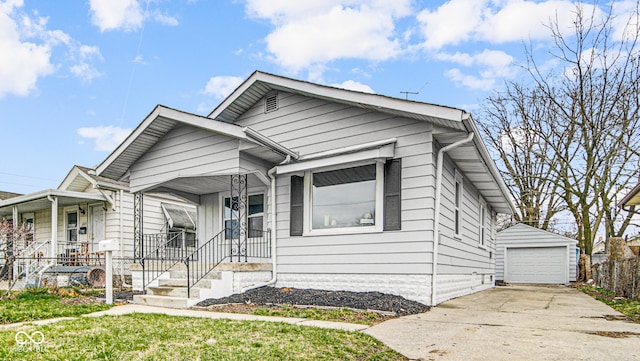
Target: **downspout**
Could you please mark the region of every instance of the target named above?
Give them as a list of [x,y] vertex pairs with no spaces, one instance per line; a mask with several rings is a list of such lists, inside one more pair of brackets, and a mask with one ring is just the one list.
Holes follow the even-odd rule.
[[442,173],[443,169],[444,153],[463,144],[473,141],[474,133],[469,133],[467,137],[464,139],[448,145],[442,148],[438,153],[437,161],[436,178],[435,203],[435,208],[433,232],[432,274],[431,291],[431,306],[436,306],[437,303],[436,298],[436,285],[437,271],[438,251],[438,247],[440,240],[439,220],[440,216],[441,200]]
[[122,285],[125,287],[132,287],[125,282],[124,273],[124,249],[125,245],[124,238],[124,211],[123,206],[124,190],[120,188],[119,193],[118,201],[119,209],[119,233],[120,243],[119,241],[120,272]]
[[[276,178],[275,174],[277,167],[277,165],[268,171],[268,175],[271,181],[271,205],[270,209],[272,224],[271,243],[272,251],[271,249],[272,267],[272,277],[269,281],[245,287],[241,291],[241,293],[254,289],[275,284],[277,280],[277,264],[276,260],[277,256],[276,251],[277,250],[276,243],[277,226],[276,211]],[[287,157],[286,161],[291,158]]]

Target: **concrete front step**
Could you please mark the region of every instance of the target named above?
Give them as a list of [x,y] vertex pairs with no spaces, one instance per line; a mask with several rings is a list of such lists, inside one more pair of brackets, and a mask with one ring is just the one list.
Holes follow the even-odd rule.
[[[158,279],[158,286],[163,287],[187,287],[187,278],[170,278],[166,279]],[[194,286],[202,288],[212,288],[212,280],[206,278],[197,282]]]
[[[166,287],[159,286],[161,287],[148,287],[147,292],[148,295],[164,296],[175,297],[184,297],[184,298],[188,297],[188,287],[172,287],[164,286]],[[190,293],[190,298],[200,298],[200,288],[192,287]]]
[[191,306],[190,302],[191,300],[185,297],[164,296],[154,295],[134,295],[134,304],[162,307],[183,309],[187,308]]
[[[171,269],[169,275],[170,273],[170,278],[175,279],[186,279],[188,274],[186,270],[177,270]],[[203,279],[218,280],[222,278],[221,272],[215,271],[211,271],[203,277]],[[196,276],[196,272],[190,271],[190,275],[192,279]]]

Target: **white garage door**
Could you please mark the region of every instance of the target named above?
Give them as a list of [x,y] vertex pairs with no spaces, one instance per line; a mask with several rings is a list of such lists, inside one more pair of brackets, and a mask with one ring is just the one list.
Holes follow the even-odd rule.
[[562,284],[567,282],[567,278],[566,274],[568,271],[566,247],[533,247],[531,248],[507,248],[506,267],[506,282],[513,283],[531,283],[554,284]]

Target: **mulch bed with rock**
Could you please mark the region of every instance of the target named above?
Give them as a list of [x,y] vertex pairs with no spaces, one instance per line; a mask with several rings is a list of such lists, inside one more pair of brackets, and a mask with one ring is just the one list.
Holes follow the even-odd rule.
[[216,305],[242,304],[267,306],[278,305],[311,306],[346,308],[391,313],[396,316],[401,316],[429,311],[429,306],[394,295],[374,292],[328,291],[324,290],[268,287],[268,286],[246,291],[241,294],[235,294],[227,297],[215,299],[209,299],[202,301],[195,306],[200,307],[208,307]]

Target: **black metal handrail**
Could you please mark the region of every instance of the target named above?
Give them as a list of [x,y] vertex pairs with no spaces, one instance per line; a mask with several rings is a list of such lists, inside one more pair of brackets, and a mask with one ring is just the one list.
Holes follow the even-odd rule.
[[142,266],[143,289],[165,272],[169,271],[173,266],[182,261],[193,247],[186,247],[186,238],[187,234],[184,232],[170,232],[144,235],[142,246],[142,257],[140,262]]
[[222,262],[228,259],[231,263],[235,258],[237,262],[242,262],[242,257],[246,263],[249,258],[271,258],[271,230],[249,230],[246,240],[242,240],[231,238],[232,230],[228,228],[223,230],[197,249],[190,255],[184,258],[184,262],[187,269],[187,296],[190,297],[191,288],[213,270],[217,266]]

